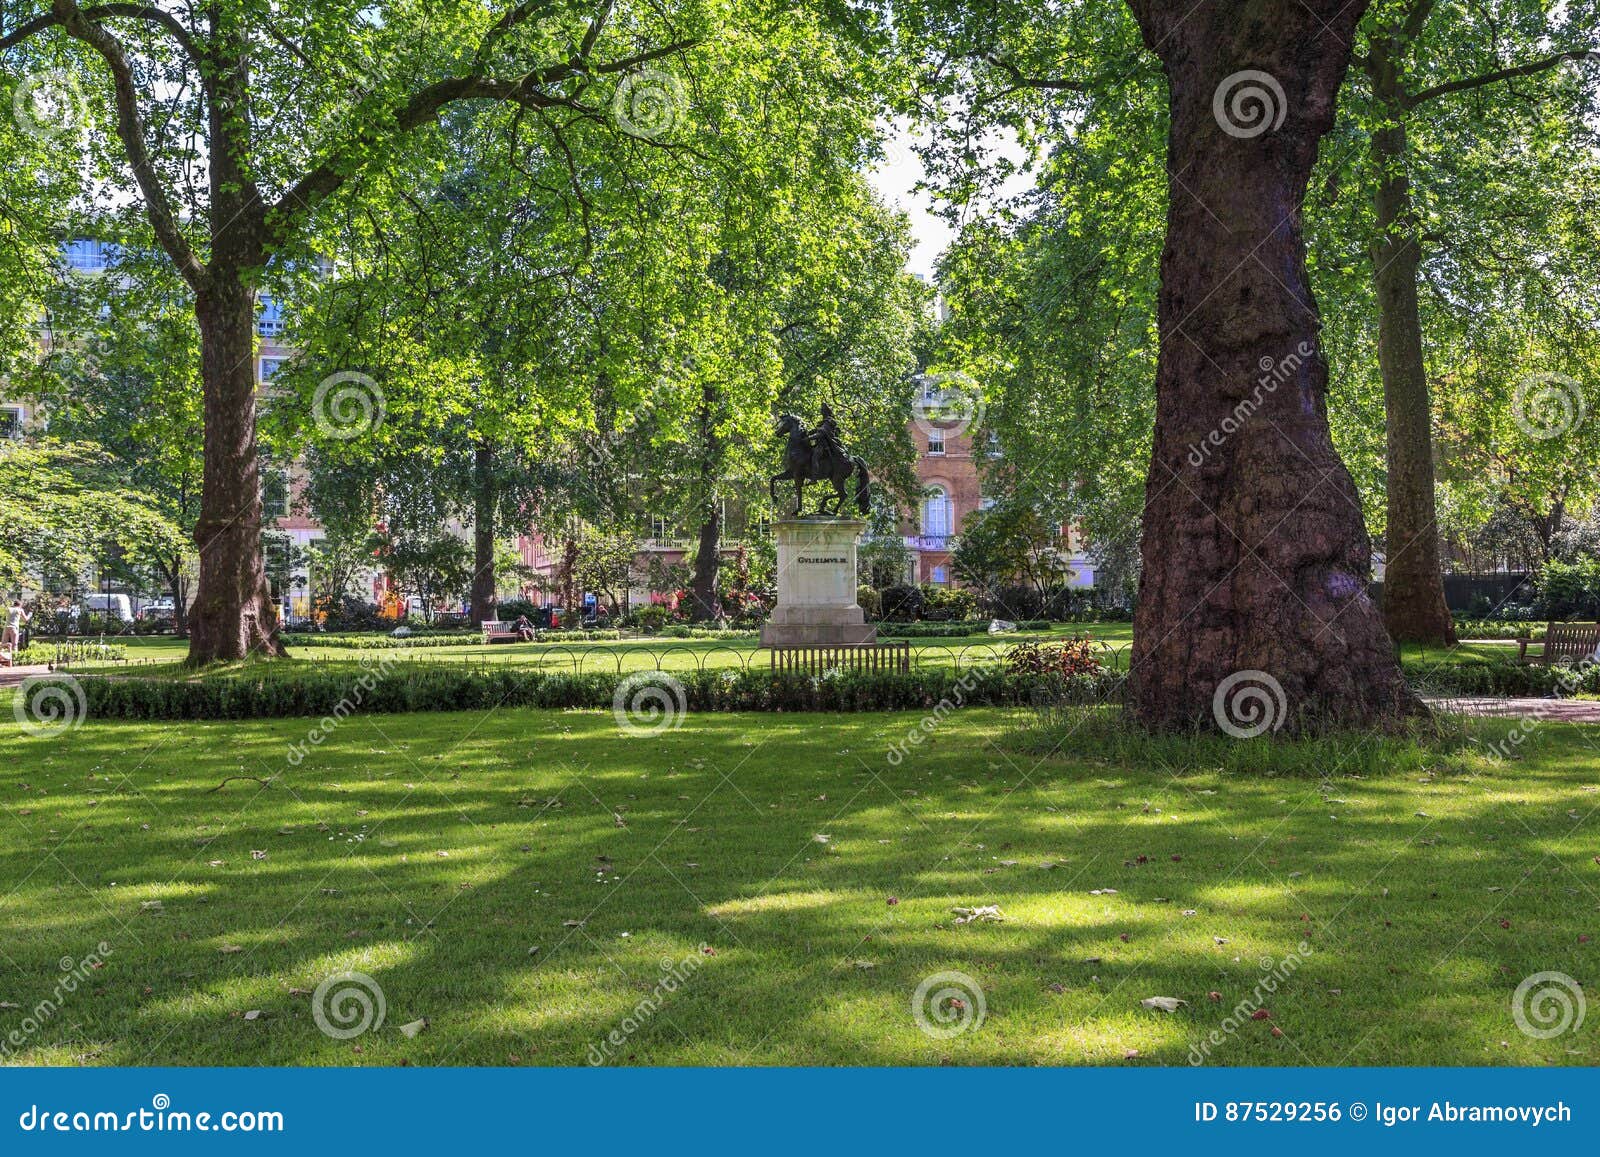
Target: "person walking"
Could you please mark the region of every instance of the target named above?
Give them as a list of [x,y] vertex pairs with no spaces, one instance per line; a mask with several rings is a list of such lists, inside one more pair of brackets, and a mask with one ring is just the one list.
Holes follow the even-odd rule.
[[21,628],[33,617],[24,606],[19,594],[12,602],[8,610],[5,626],[0,636],[0,651],[4,651],[9,659],[20,649]]

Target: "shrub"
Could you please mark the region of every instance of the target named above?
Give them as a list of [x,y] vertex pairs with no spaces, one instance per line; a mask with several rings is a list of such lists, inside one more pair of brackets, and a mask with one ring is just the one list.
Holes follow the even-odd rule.
[[957,621],[975,617],[978,609],[978,599],[971,590],[950,588],[928,587],[923,589],[922,618],[931,621]]
[[665,604],[650,604],[635,610],[629,617],[629,625],[647,634],[659,632],[672,618],[670,609]]
[[[463,669],[426,664],[387,671],[369,665],[366,669],[284,668],[183,679],[79,676],[90,718],[155,720],[320,717],[422,711],[487,710],[499,705],[545,708],[611,708],[621,677],[614,674],[563,674],[498,667]],[[1014,675],[992,666],[956,671],[938,667],[905,673],[860,674],[842,671],[813,676],[774,673],[765,669],[674,672],[671,676],[683,690],[683,705],[690,711],[878,711],[934,708],[940,705],[1027,705],[1103,701],[1120,693],[1121,677],[1106,673],[1066,677],[1058,674]]]
[[863,585],[858,587],[857,596],[858,605],[862,608],[867,619],[877,621],[882,615],[882,598],[878,591],[869,586]]
[[1539,596],[1538,605],[1545,616],[1553,620],[1573,619],[1588,620],[1600,619],[1600,559],[1588,558],[1571,563],[1547,562],[1536,579]]
[[913,622],[922,616],[923,593],[920,587],[901,585],[885,588],[881,593],[881,610],[884,620]]
[[1058,644],[1021,643],[1008,648],[1004,657],[1004,667],[1008,674],[1020,676],[1059,676],[1068,678],[1101,673],[1103,669],[1091,640],[1075,638]]

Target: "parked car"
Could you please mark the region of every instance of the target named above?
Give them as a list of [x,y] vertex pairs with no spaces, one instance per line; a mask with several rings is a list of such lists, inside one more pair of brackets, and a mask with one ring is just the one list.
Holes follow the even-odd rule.
[[169,620],[175,618],[175,608],[172,599],[157,599],[144,605],[139,612],[139,617],[144,620]]
[[84,611],[103,615],[129,624],[134,621],[130,597],[125,594],[87,594],[81,601],[81,606]]

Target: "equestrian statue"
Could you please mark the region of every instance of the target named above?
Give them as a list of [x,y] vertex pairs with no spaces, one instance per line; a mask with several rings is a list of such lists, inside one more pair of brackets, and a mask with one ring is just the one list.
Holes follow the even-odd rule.
[[787,438],[784,471],[772,477],[769,486],[774,504],[778,501],[777,484],[782,481],[794,480],[796,496],[795,507],[790,517],[800,517],[803,504],[803,487],[808,482],[831,482],[835,494],[823,497],[812,517],[839,517],[847,498],[846,481],[855,474],[854,498],[861,514],[868,514],[870,507],[870,477],[864,461],[858,456],[850,455],[843,447],[831,408],[825,402],[821,407],[821,419],[814,430],[808,431],[801,420],[792,414],[781,415],[776,426],[775,436]]

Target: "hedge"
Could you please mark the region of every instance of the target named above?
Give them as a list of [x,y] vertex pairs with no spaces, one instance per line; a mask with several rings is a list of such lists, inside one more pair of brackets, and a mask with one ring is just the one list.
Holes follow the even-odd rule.
[[[190,679],[77,677],[90,718],[146,720],[216,720],[428,711],[486,710],[499,706],[550,708],[612,708],[625,681],[627,699],[644,683],[676,683],[682,708],[691,711],[881,711],[934,708],[944,700],[963,705],[1016,705],[1100,701],[1120,694],[1121,677],[1111,674],[1072,678],[1008,675],[993,666],[959,672],[937,669],[900,674],[859,674],[844,672],[815,677],[758,670],[576,675],[502,668],[465,670],[408,666],[387,672],[376,667],[363,673],[298,669],[292,672],[233,674]],[[66,680],[56,675],[34,685]]]
[[1577,673],[1571,668],[1551,668],[1500,661],[1434,663],[1423,658],[1406,661],[1404,668],[1408,682],[1418,693],[1444,695],[1478,695],[1520,697],[1541,697],[1600,691],[1600,665],[1592,665]]

